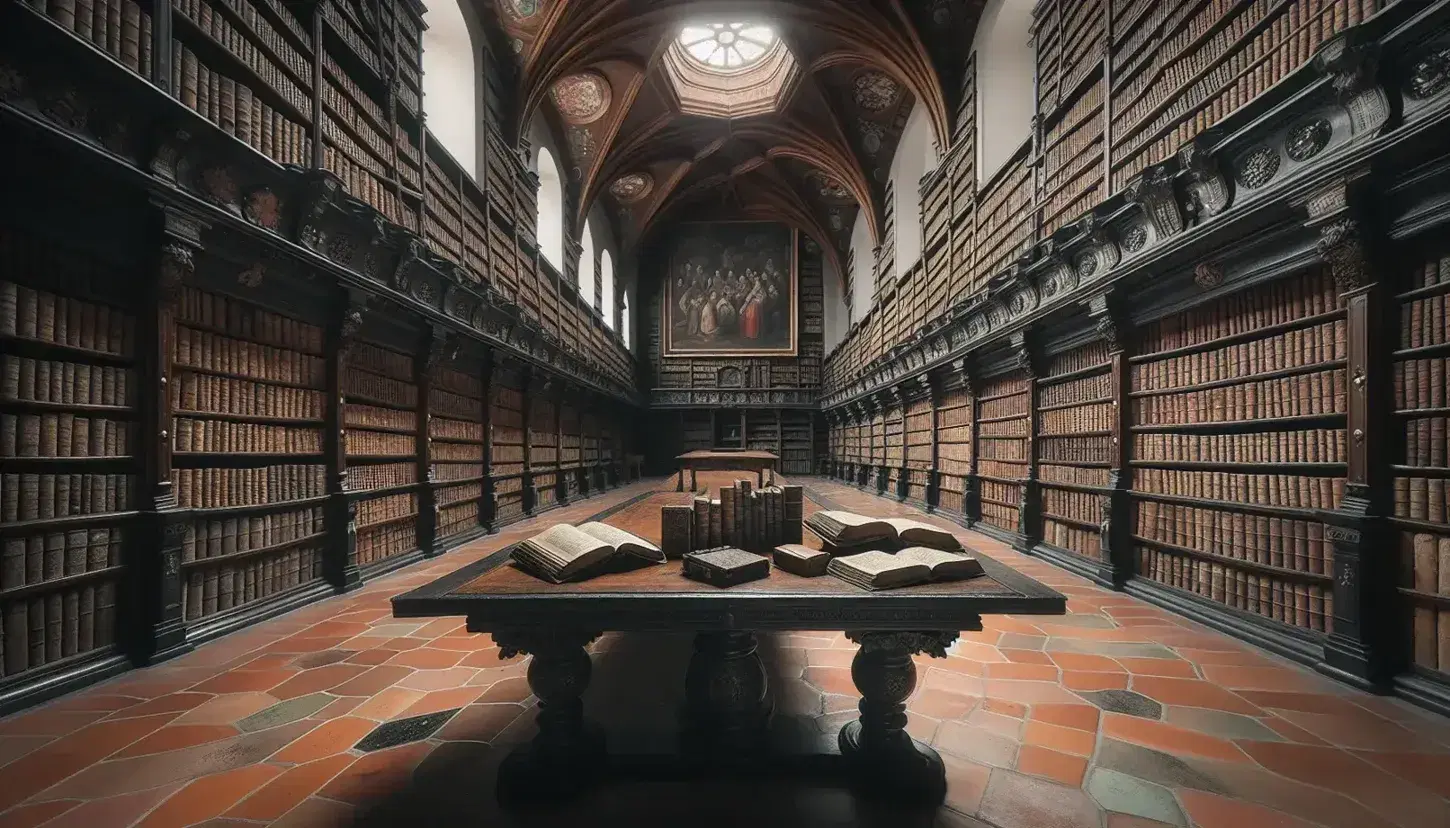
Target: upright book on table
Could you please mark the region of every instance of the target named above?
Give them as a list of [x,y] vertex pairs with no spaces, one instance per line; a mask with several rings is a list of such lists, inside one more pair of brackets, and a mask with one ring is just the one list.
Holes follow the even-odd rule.
[[576,527],[566,524],[557,524],[532,537],[518,543],[511,554],[514,561],[532,574],[555,583],[561,583],[585,575],[594,574],[604,562],[617,556],[632,557],[652,563],[663,563],[667,558],[661,549],[643,538],[599,522],[589,522]]
[[909,547],[894,553],[874,550],[855,555],[833,558],[826,567],[828,573],[847,582],[868,590],[890,589],[937,581],[949,581],[973,578],[985,574],[980,562],[968,555],[923,547]]
[[848,547],[883,542],[912,546],[920,546],[952,552],[961,551],[962,544],[947,530],[906,518],[874,518],[843,511],[827,510],[817,512],[804,519],[803,524],[824,541],[834,547]]

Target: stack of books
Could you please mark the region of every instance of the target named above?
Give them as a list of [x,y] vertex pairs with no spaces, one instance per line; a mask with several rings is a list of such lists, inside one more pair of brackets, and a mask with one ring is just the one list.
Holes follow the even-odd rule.
[[748,481],[741,481],[732,486],[719,489],[719,498],[697,497],[691,506],[662,506],[662,547],[670,558],[682,557],[687,552],[726,547],[732,547],[758,554],[767,554],[779,544],[799,544],[803,538],[803,492],[800,486],[775,486],[754,490]]

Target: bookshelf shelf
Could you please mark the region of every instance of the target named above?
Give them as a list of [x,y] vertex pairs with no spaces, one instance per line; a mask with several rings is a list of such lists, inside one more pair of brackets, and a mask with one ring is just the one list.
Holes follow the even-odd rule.
[[117,581],[124,574],[125,566],[117,565],[57,576],[42,582],[14,586],[0,589],[0,604],[33,598],[37,596],[47,596],[52,592],[90,585],[96,582],[104,583]]
[[303,109],[307,97],[300,92],[295,100],[266,80],[255,68],[216,39],[197,22],[173,9],[173,31],[188,48],[192,50],[201,63],[230,77],[237,78],[268,105],[291,121],[307,127],[311,122],[310,112]]
[[311,534],[259,548],[242,549],[213,556],[183,561],[181,565],[183,572],[226,566],[257,558],[266,558],[301,547],[322,543],[325,538],[324,531]]
[[[1205,352],[1275,337],[1295,331],[1306,329],[1345,319],[1345,311],[1340,308],[1316,311],[1308,315],[1287,319],[1276,323],[1260,324],[1249,309],[1240,308],[1235,315],[1247,323],[1243,329],[1206,339],[1168,347],[1135,355],[1128,359],[1133,365],[1156,362]],[[1181,326],[1171,332],[1159,332],[1162,341],[1169,342],[1192,336],[1192,328],[1186,330]]]
[[69,344],[43,341],[38,339],[10,334],[0,334],[0,342],[8,353],[19,356],[30,356],[36,359],[63,359],[81,361],[93,364],[123,367],[131,364],[134,358],[118,352],[98,350]]
[[1329,574],[1308,572],[1297,569],[1269,564],[1245,558],[1214,553],[1195,548],[1146,538],[1134,535],[1134,542],[1197,560],[1221,565],[1239,570],[1265,575],[1291,582],[1324,586],[1332,584],[1333,580]]
[[204,411],[184,409],[174,409],[174,415],[195,420],[214,420],[226,422],[322,428],[325,424],[323,419],[301,418],[234,413],[219,411]]
[[1260,433],[1311,428],[1332,428],[1343,425],[1345,413],[1328,413],[1289,416],[1188,423],[1134,425],[1131,429],[1134,433],[1157,434],[1241,434]]
[[[173,12],[179,11],[195,21],[204,20],[191,10],[192,6],[208,5],[212,17],[220,16],[234,30],[240,32],[250,46],[258,50],[265,59],[285,73],[292,81],[306,90],[311,89],[310,70],[310,44],[298,43],[295,37],[291,37],[292,43],[279,44],[268,39],[265,32],[271,32],[280,39],[279,29],[271,25],[264,14],[254,21],[247,21],[238,6],[251,9],[268,8],[271,0],[216,0],[212,3],[205,0],[173,0]],[[294,53],[290,58],[280,49],[291,49]],[[284,25],[281,30],[292,34]]]

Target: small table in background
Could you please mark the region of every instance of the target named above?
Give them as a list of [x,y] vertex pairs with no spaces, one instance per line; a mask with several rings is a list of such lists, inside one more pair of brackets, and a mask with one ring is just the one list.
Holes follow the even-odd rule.
[[758,476],[758,485],[763,488],[767,485],[766,470],[770,472],[769,484],[775,483],[775,468],[779,460],[778,456],[769,452],[752,450],[702,450],[689,452],[676,456],[680,465],[676,492],[685,492],[684,483],[686,470],[690,473],[691,491],[697,490],[696,472],[700,470],[710,471],[729,470],[756,471]]

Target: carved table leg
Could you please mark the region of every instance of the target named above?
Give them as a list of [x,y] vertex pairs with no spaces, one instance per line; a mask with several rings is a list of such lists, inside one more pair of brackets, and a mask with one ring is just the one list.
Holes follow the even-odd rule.
[[848,632],[847,637],[861,645],[852,663],[852,678],[862,696],[859,719],[844,726],[837,740],[843,757],[849,762],[856,784],[864,793],[897,799],[926,800],[934,804],[944,799],[946,789],[944,765],[939,755],[930,747],[915,741],[904,731],[907,721],[905,701],[916,687],[916,670],[911,655],[923,651],[935,657],[945,657],[945,649],[958,637],[958,632]]
[[698,487],[696,470],[693,466],[690,468],[691,482],[691,491],[694,492],[698,491]]
[[682,465],[678,472],[677,492],[684,492],[684,473],[685,469]]
[[682,746],[687,754],[704,755],[726,758],[731,754],[750,754],[765,748],[772,705],[768,697],[767,678],[753,632],[702,632],[695,637],[695,649],[687,669],[685,721],[682,736]]
[[586,648],[600,633],[575,630],[512,630],[493,633],[503,659],[522,652],[533,656],[527,671],[528,686],[539,700],[537,717],[538,733],[530,743],[518,747],[500,764],[497,793],[501,802],[548,798],[555,799],[579,793],[597,774],[597,767],[606,758],[603,734],[584,719],[582,695],[587,687],[592,667]]

